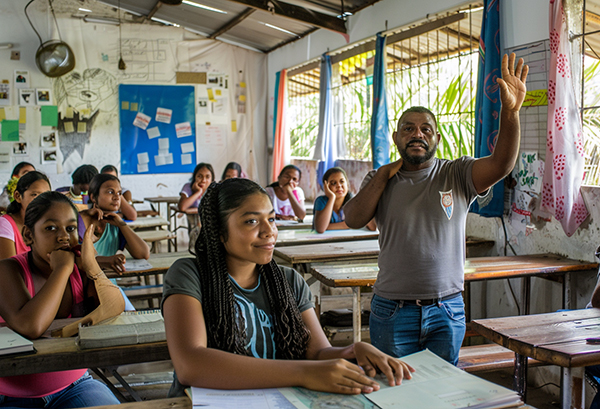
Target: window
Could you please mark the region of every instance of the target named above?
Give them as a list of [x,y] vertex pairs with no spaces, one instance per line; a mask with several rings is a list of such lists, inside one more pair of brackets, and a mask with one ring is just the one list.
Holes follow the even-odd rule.
[[[398,118],[405,109],[415,105],[421,105],[429,108],[437,115],[440,131],[443,135],[438,152],[438,156],[450,159],[472,154],[474,147],[474,129],[475,87],[477,79],[478,46],[482,15],[482,6],[478,2],[453,14],[387,35],[386,76],[390,135],[395,129]],[[343,107],[343,111],[335,116],[344,130],[346,145],[346,159],[371,160],[370,133],[370,122],[372,111],[372,80],[374,60],[374,40],[332,55],[332,90],[337,102],[336,106]],[[288,79],[288,127],[291,140],[292,156],[308,158],[312,157],[318,130],[319,90],[319,62],[314,62],[298,70],[291,70]],[[397,153],[392,145],[391,150],[392,160]]]

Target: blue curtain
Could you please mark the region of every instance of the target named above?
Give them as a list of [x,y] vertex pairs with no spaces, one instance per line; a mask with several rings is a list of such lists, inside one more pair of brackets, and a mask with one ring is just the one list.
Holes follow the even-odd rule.
[[[476,101],[475,154],[476,159],[490,155],[495,146],[499,127],[499,115],[501,106],[500,97],[500,91],[496,79],[501,76],[501,59],[499,14],[500,0],[485,0],[480,40],[479,54],[480,53]],[[471,210],[485,217],[501,217],[504,209],[504,179],[492,187],[488,195],[475,201]]]
[[319,129],[313,158],[321,161],[318,166],[317,171],[317,181],[322,186],[322,177],[326,170],[334,166],[336,158],[334,145],[332,92],[331,87],[332,67],[329,55],[323,54],[321,61],[320,72],[320,94],[319,117]]
[[373,108],[371,122],[371,139],[372,159],[373,169],[377,169],[381,166],[389,163],[389,127],[385,80],[386,60],[386,37],[378,33],[376,41],[376,51],[374,64],[373,85]]

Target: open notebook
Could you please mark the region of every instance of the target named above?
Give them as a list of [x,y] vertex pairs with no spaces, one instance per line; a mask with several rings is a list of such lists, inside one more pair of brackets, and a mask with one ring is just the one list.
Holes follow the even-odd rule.
[[25,338],[14,331],[7,327],[0,327],[0,355],[31,353],[35,352],[33,342]]
[[159,310],[147,310],[145,311],[127,311],[117,316],[101,322],[96,325],[90,326],[81,326],[79,329],[79,348],[84,349],[96,348],[154,342],[165,341],[166,337],[163,318]]

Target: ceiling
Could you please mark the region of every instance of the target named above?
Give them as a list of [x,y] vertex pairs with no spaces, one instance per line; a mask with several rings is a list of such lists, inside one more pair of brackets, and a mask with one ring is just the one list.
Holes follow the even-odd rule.
[[[267,53],[284,45],[297,40],[319,29],[327,29],[342,35],[346,34],[345,16],[351,15],[380,0],[288,0],[284,2],[277,0],[184,0],[180,5],[168,5],[179,0],[53,0],[55,11],[61,15],[67,14],[74,18],[93,19],[97,23],[103,19],[108,23],[118,23],[118,8],[121,7],[121,20],[131,23],[155,23],[181,26],[192,32],[257,51]],[[46,0],[37,0],[42,4]]]

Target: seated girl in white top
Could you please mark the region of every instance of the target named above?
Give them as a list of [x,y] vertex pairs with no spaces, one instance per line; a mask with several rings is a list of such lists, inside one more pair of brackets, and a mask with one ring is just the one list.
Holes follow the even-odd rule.
[[303,190],[298,186],[301,179],[301,169],[291,164],[284,167],[281,171],[276,182],[270,185],[265,189],[272,202],[276,214],[276,218],[282,220],[293,220],[297,219],[302,220],[306,215],[306,211],[304,205],[305,196]]

